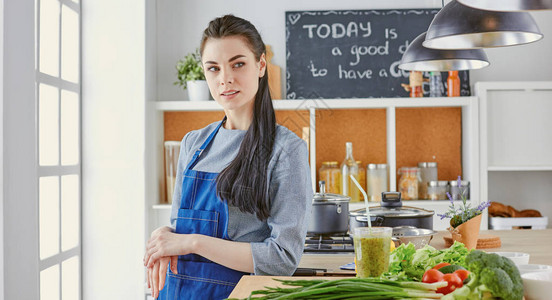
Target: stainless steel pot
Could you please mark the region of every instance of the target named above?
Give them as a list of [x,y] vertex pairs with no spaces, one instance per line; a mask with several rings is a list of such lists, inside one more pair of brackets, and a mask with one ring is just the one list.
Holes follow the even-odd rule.
[[347,233],[348,227],[349,205],[350,197],[337,194],[325,193],[325,181],[319,181],[320,193],[315,194],[313,198],[310,220],[307,232],[310,234],[326,234]]
[[[372,226],[396,227],[403,226],[412,226],[418,228],[433,229],[433,219],[434,211],[408,206],[402,206],[402,203],[399,192],[384,192],[382,195],[382,199],[381,206],[370,207],[370,213],[372,224]],[[359,209],[349,213],[349,232],[352,233],[353,229],[357,227],[367,227],[368,223],[366,215],[366,209]]]

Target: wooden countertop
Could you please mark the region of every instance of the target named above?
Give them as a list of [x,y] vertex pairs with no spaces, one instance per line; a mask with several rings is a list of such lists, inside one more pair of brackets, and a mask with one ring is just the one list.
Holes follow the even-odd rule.
[[[499,231],[493,230],[481,231],[481,234],[490,234],[500,236],[502,244],[501,248],[483,249],[488,252],[524,252],[530,254],[529,264],[541,264],[552,265],[552,229],[547,229],[543,230],[505,230]],[[353,261],[353,253],[347,254],[304,254],[301,260],[299,267],[308,268],[323,268],[330,272],[342,272],[345,276],[350,275],[352,271],[340,270],[339,267]],[[279,283],[273,280],[273,278],[288,279],[300,278],[298,277],[270,276],[244,276],[230,295],[230,298],[246,298],[250,295],[251,291],[261,289],[267,286],[279,287]],[[443,236],[450,234],[445,231],[441,231],[431,240],[430,245],[438,249],[446,248]],[[323,277],[299,277],[302,279],[322,278]],[[344,278],[332,276],[324,278],[331,279]]]

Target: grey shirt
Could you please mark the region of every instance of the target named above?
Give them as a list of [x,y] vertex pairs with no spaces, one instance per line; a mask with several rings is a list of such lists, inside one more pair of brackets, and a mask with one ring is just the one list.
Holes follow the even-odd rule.
[[[295,271],[302,255],[313,194],[308,159],[308,152],[306,143],[295,134],[283,126],[277,125],[274,147],[267,171],[267,178],[269,185],[267,191],[271,205],[269,218],[265,221],[261,221],[253,214],[241,212],[237,207],[229,206],[228,234],[231,240],[250,243],[256,275],[290,275]],[[219,131],[211,143],[204,151],[193,169],[199,171],[220,173],[236,156],[246,131],[242,130],[229,130],[221,127]],[[176,180],[177,183],[182,182],[182,173],[193,156],[195,151],[204,143],[210,133],[215,129],[219,122],[215,122],[202,129],[189,132],[182,140]],[[181,200],[181,185],[177,184],[173,195],[171,218],[172,227],[176,228],[176,219]]]

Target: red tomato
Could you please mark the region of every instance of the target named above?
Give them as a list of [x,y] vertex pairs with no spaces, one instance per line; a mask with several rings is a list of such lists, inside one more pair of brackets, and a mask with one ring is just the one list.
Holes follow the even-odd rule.
[[449,284],[445,287],[443,287],[436,290],[437,293],[448,294],[452,292],[456,289],[462,287],[463,283],[459,276],[454,273],[450,273],[448,274],[444,274],[443,276],[443,280],[447,282]]
[[449,264],[451,263],[443,262],[441,263],[440,263],[434,266],[434,267],[432,268],[437,270],[445,266],[451,265]]
[[436,282],[443,281],[443,278],[444,274],[439,271],[435,269],[428,269],[424,274],[422,278],[422,282],[425,283],[432,283]]
[[470,273],[468,270],[467,270],[459,269],[461,270],[457,270],[453,273],[457,275],[458,275],[459,278],[463,281],[468,278],[468,277]]

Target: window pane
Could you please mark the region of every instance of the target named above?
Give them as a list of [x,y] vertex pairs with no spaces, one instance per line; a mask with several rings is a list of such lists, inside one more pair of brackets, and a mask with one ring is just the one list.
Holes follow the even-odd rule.
[[80,280],[79,267],[79,260],[78,255],[67,260],[62,263],[62,300],[75,300],[79,299],[79,284]]
[[53,255],[59,253],[59,184],[59,177],[55,176],[48,177],[41,177],[39,180],[39,222],[40,226],[39,230],[40,238],[40,259],[44,259]]
[[79,163],[79,115],[79,101],[78,94],[70,91],[62,90],[61,97],[61,161],[62,165],[74,165]]
[[63,79],[77,83],[78,82],[79,66],[79,24],[78,15],[75,11],[62,4],[62,9],[61,48],[61,74]]
[[78,246],[79,238],[79,220],[80,216],[79,209],[79,175],[68,175],[66,176],[62,176],[61,192],[62,210],[61,214],[62,218],[62,252]]
[[40,0],[40,29],[39,47],[40,71],[53,76],[59,76],[59,23],[60,5],[58,0]]
[[51,267],[40,272],[40,300],[60,300],[59,279],[59,265],[55,265]]
[[58,165],[59,160],[59,97],[57,88],[44,84],[40,84],[39,87],[39,150],[39,164],[42,166]]

